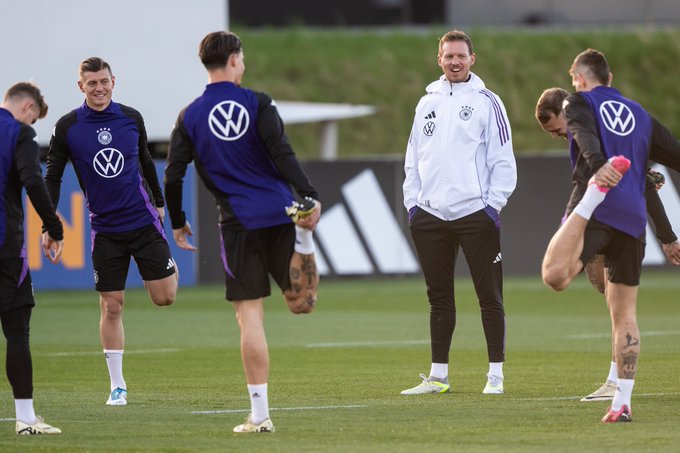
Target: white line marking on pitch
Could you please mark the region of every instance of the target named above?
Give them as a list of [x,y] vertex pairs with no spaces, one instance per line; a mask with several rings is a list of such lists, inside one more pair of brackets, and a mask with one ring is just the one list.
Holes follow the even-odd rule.
[[[570,397],[556,397],[534,398],[511,398],[512,400],[519,401],[549,401],[572,400],[580,400],[584,396],[574,396]],[[673,392],[669,393],[651,393],[641,394],[633,393],[633,397],[643,397],[666,396],[671,396],[680,395],[680,392]]]
[[308,348],[333,348],[356,347],[388,346],[420,345],[430,344],[430,339],[426,340],[419,340],[387,341],[367,341],[345,342],[319,343],[312,343],[304,345]]
[[[176,348],[168,348],[164,349],[159,349],[137,350],[125,350],[125,355],[132,354],[147,354],[166,353],[177,352],[182,351],[182,349]],[[77,356],[100,355],[104,353],[101,351],[82,351],[80,352],[62,352],[43,354],[46,356],[58,357]]]
[[[607,338],[611,338],[611,333],[596,333],[594,334],[576,334],[567,336],[567,338],[572,339],[588,339]],[[641,337],[648,336],[675,336],[680,335],[680,331],[645,331],[641,332]]]
[[[270,408],[269,411],[298,411],[315,410],[338,409],[348,409],[363,408],[368,406],[366,405],[339,405],[337,406],[319,406],[303,407],[281,408]],[[250,412],[250,409],[236,409],[232,410],[227,410],[205,411],[191,411],[192,414],[216,414],[239,413],[245,413]]]

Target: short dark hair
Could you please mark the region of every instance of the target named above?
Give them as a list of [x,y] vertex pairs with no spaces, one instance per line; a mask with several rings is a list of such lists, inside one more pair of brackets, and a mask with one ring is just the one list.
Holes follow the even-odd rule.
[[82,76],[84,72],[98,72],[106,68],[111,75],[113,73],[109,64],[101,58],[97,57],[89,57],[81,62],[80,67],[80,76]]
[[569,96],[569,92],[563,88],[555,87],[545,89],[539,98],[535,110],[535,116],[540,124],[545,124],[552,118],[551,113],[556,117],[562,112],[564,100]]
[[579,72],[579,68],[581,68],[589,75],[595,78],[601,85],[608,85],[609,81],[610,69],[606,59],[603,53],[595,49],[589,48],[577,55],[568,73],[572,76],[575,72]]
[[210,33],[204,37],[199,46],[199,56],[205,68],[209,70],[219,68],[226,65],[231,54],[241,52],[241,40],[237,35],[231,32],[223,31],[219,31]]
[[439,44],[439,49],[438,51],[440,55],[445,42],[454,41],[463,41],[467,44],[470,55],[474,54],[473,53],[473,45],[470,37],[468,36],[462,31],[455,29],[444,34],[440,39]]
[[29,97],[33,99],[40,111],[38,119],[44,118],[47,115],[48,107],[39,89],[35,84],[28,82],[19,82],[10,87],[5,94],[4,100],[6,101],[13,98],[24,98]]

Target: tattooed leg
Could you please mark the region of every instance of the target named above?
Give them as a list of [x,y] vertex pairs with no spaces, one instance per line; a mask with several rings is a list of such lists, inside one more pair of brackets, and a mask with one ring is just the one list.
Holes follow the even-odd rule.
[[592,260],[588,262],[584,268],[587,277],[594,288],[599,292],[603,294],[605,293],[605,282],[604,255],[595,255]]
[[614,346],[619,379],[635,379],[637,368],[637,362],[640,351],[640,334],[636,318],[636,304],[638,287],[614,283],[610,282],[608,286],[608,304],[610,308],[614,335],[615,346]]
[[637,368],[637,363],[640,347],[639,330],[635,329],[632,329],[625,333],[625,340],[618,344],[618,353],[620,356],[620,361],[617,360],[619,377],[626,379],[635,379]]
[[291,288],[285,291],[284,294],[290,311],[296,314],[309,313],[314,309],[317,299],[317,289],[319,281],[319,276],[316,265],[314,254],[305,255],[295,252],[291,260],[290,269]]

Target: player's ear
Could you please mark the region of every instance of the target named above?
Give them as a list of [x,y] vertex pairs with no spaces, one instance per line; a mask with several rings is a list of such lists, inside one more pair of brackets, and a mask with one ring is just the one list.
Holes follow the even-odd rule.
[[228,60],[228,66],[233,67],[234,67],[238,65],[238,60],[239,54],[237,53],[231,53]]
[[36,102],[29,98],[28,97],[25,101],[23,106],[22,107],[22,112],[26,112],[30,111],[35,104],[35,103]]

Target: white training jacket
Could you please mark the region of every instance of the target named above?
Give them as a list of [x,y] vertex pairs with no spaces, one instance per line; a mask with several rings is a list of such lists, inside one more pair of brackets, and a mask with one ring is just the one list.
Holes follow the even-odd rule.
[[442,75],[440,79],[429,84],[426,89],[427,94],[421,98],[417,106],[405,157],[404,206],[408,209],[417,206],[443,220],[449,221],[461,218],[484,208],[488,205],[499,211],[505,206],[516,185],[517,178],[516,165],[512,146],[510,126],[504,106],[499,97],[487,89],[481,79],[471,72],[469,81],[462,83],[451,83]]

